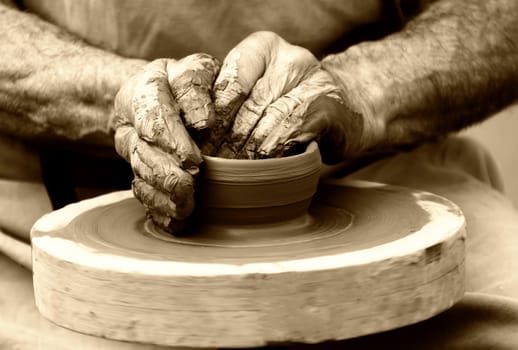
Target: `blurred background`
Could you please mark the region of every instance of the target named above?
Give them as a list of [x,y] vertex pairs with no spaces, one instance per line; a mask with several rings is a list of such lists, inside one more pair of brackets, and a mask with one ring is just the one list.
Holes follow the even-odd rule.
[[481,124],[470,128],[462,132],[463,135],[472,137],[482,143],[491,153],[494,157],[500,169],[503,176],[506,193],[518,209],[518,103],[499,113]]

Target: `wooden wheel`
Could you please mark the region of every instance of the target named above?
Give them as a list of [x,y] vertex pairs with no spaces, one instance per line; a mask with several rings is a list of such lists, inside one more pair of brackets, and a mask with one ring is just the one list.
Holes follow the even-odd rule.
[[343,339],[391,329],[424,320],[450,307],[462,297],[464,289],[464,217],[453,203],[433,194],[397,187],[364,182],[321,184],[307,214],[281,222],[258,225],[201,224],[193,236],[179,237],[170,236],[146,224],[144,211],[129,191],[117,192],[74,204],[44,216],[34,226],[32,231],[34,286],[37,307],[44,316],[58,324],[77,331],[114,339],[170,345],[198,347],[249,347],[281,342],[301,342],[312,343],[335,339]]

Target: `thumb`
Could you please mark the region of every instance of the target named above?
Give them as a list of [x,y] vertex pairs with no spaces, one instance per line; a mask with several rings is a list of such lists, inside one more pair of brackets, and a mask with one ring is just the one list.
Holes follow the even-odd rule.
[[271,60],[273,52],[282,39],[273,33],[267,32],[256,32],[247,37],[232,49],[226,57],[223,62],[221,70],[214,84],[214,92],[217,112],[221,112],[227,114],[239,107],[238,101],[248,95],[259,78],[262,77],[267,67]]
[[344,125],[341,121],[345,117],[342,103],[331,97],[324,95],[314,100],[309,106],[306,112],[305,122],[300,126],[300,134],[288,142],[289,148],[294,147],[302,143],[307,143],[313,140],[318,141],[322,159],[325,164],[337,164],[345,158],[345,151],[347,147],[347,131]]
[[343,102],[333,97],[326,95],[322,95],[315,99],[308,107],[305,114],[303,123],[299,127],[299,131],[292,136],[285,144],[285,152],[290,153],[292,149],[300,149],[300,146],[308,143],[315,139],[318,142],[323,162],[330,165],[339,163],[347,158],[352,157],[359,151],[359,141],[363,132],[363,119],[360,114],[356,113],[348,108]]
[[346,159],[358,157],[364,150],[365,123],[362,114],[353,110],[345,103],[329,96],[321,96],[311,104],[308,110],[308,122],[302,126],[302,133],[314,133],[318,135],[319,146],[322,154],[323,162],[330,165],[338,163]]
[[263,75],[267,66],[271,60],[275,40],[282,40],[273,33],[265,32],[257,32],[247,37],[231,50],[223,61],[220,71],[214,83],[213,94],[214,94],[215,122],[212,128],[211,134],[201,147],[204,154],[213,154],[218,148],[223,138],[231,124],[237,112],[250,93],[255,84]]

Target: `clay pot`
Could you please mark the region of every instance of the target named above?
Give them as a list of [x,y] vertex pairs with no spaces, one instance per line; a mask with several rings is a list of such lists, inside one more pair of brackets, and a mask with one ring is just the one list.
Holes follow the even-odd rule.
[[205,156],[197,188],[197,215],[203,222],[213,224],[244,224],[267,223],[293,219],[306,214],[312,198],[317,189],[322,163],[317,143],[313,142],[307,148],[305,152],[288,157],[256,160],[228,159]]

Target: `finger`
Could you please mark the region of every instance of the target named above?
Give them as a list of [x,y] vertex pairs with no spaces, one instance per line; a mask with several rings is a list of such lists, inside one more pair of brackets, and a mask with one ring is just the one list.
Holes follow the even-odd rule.
[[292,120],[286,121],[282,121],[290,124],[283,136],[277,137],[276,146],[271,148],[269,156],[281,156],[293,153],[294,149],[301,149],[311,141],[315,140],[319,142],[319,146],[323,161],[327,164],[334,164],[344,160],[349,151],[350,140],[362,132],[360,124],[357,124],[356,116],[350,114],[346,106],[335,98],[323,95],[319,97],[310,105],[301,118],[297,117],[301,114],[297,111],[293,113]]
[[[324,71],[319,69],[284,96],[269,107],[264,118],[260,121],[247,143],[245,148],[248,155],[262,158],[269,157],[280,156],[293,142],[287,143],[299,135],[298,142],[306,141],[309,142],[319,134],[320,130],[307,129],[303,129],[304,124],[313,118],[308,114],[309,107],[318,108],[312,104],[321,96],[328,96],[339,101],[338,89],[329,75]],[[280,109],[283,113],[278,113]],[[307,134],[302,137],[301,134]]]
[[[284,117],[279,124],[275,125],[259,147],[254,153],[256,158],[271,158],[280,157],[288,153],[295,146],[295,144],[287,142],[302,136],[301,133],[302,126],[306,121],[305,119],[306,107],[299,104],[292,113]],[[307,140],[308,142],[315,138],[319,134],[315,133],[304,133],[304,138],[301,142]]]
[[[265,150],[269,143],[262,145],[266,138],[270,135],[269,142],[278,143],[289,135],[284,128],[291,128],[295,131],[298,124],[289,124],[300,120],[307,108],[319,95],[333,92],[336,88],[328,77],[322,71],[318,71],[309,78],[305,80],[289,92],[274,102],[265,110],[263,118],[259,121],[241,151],[240,158],[252,158],[263,157],[274,154],[265,153]],[[259,154],[259,148],[263,145],[262,154]],[[283,128],[277,128],[283,121],[284,121]],[[276,128],[277,131],[271,135]]]
[[285,47],[280,49],[270,61],[263,76],[257,81],[248,98],[243,104],[238,111],[231,129],[226,138],[218,154],[223,157],[230,158],[235,158],[248,153],[240,151],[249,138],[264,114],[267,107],[283,95],[294,88],[309,75],[313,74],[318,68],[319,63],[310,52],[305,49],[285,43],[281,44]]
[[220,71],[214,83],[215,120],[210,135],[200,146],[204,154],[214,155],[233,120],[236,113],[243,102],[249,94],[256,82],[263,74],[270,59],[272,41],[278,40],[276,34],[265,32],[259,32],[251,35],[246,38],[230,51],[224,60]]
[[211,91],[214,80],[219,70],[220,66],[219,62],[214,58],[205,54],[193,54],[182,59],[176,62],[169,60],[166,65],[167,74],[172,94],[177,101],[184,114],[185,127],[199,131],[212,127],[215,118],[214,105],[211,96]]
[[141,177],[136,176],[132,183],[133,192],[136,198],[149,210],[171,218],[172,219],[181,221],[187,219],[191,214],[194,208],[194,197],[186,198],[184,202],[179,202],[173,201],[169,195],[163,192],[158,190],[146,182]]
[[178,159],[171,155],[164,152],[158,148],[148,144],[139,138],[135,130],[130,126],[123,126],[116,130],[115,139],[115,147],[118,153],[131,164],[133,172],[148,183],[162,191],[169,194],[174,201],[182,201],[191,196],[194,190],[194,175],[185,171],[180,168]]
[[152,220],[152,222],[160,228],[174,235],[177,234],[182,233],[186,228],[188,226],[189,220],[177,220],[166,215],[160,213],[151,209],[147,209],[146,212],[148,218]]
[[202,160],[200,151],[188,133],[180,116],[178,107],[175,102],[170,90],[166,69],[166,60],[156,60],[147,65],[138,77],[133,89],[132,106],[133,124],[140,137],[146,141],[159,147],[168,153],[176,154],[181,164],[182,168],[195,170]]
[[226,136],[218,151],[217,155],[226,158],[236,158],[254,128],[263,115],[264,112],[268,105],[281,95],[283,90],[281,84],[274,84],[271,76],[266,76],[258,80],[250,95],[237,112],[230,131]]
[[168,154],[153,146],[146,144],[145,141],[140,141],[136,146],[131,159],[131,165],[134,173],[140,177],[149,184],[161,191],[169,195],[172,200],[176,202],[182,202],[191,197],[194,191],[194,177],[179,167],[175,159],[171,158]]
[[123,158],[130,163],[132,153],[139,138],[137,133],[132,125],[125,125],[119,127],[115,129],[114,142],[115,148],[117,153]]
[[327,164],[335,164],[349,157],[358,157],[373,141],[366,137],[364,119],[362,114],[352,109],[341,99],[337,99],[335,95],[328,95],[320,97],[312,103],[308,112],[308,121],[302,126],[300,135],[287,143],[296,143],[301,141],[305,134],[314,133],[318,133],[319,145],[321,152],[323,161]]
[[132,77],[122,85],[114,99],[114,117],[110,121],[110,129],[116,130],[122,125],[134,125],[134,118],[132,105],[133,103],[134,88],[137,83],[139,79],[139,73]]
[[[238,51],[232,50],[225,60],[218,76],[214,84],[214,95],[215,113],[214,122],[211,127],[211,131],[208,136],[199,144],[203,154],[210,155],[215,155],[223,138],[232,122],[237,111],[247,96],[251,88],[247,86],[245,82],[240,82],[237,68],[238,66],[237,61],[241,56]],[[261,64],[253,66],[257,69]]]
[[220,114],[225,117],[230,116],[232,111],[236,112],[242,101],[249,94],[256,82],[263,74],[271,59],[272,49],[280,39],[277,35],[267,32],[258,32],[250,35],[233,48],[225,58],[219,74],[214,85],[214,94],[217,114]]
[[264,140],[272,131],[285,117],[293,113],[294,109],[300,104],[302,103],[299,99],[288,94],[282,96],[266,108],[262,118],[261,118],[252,132],[245,145],[238,154],[238,158],[246,158],[251,159],[258,158],[258,149]]

